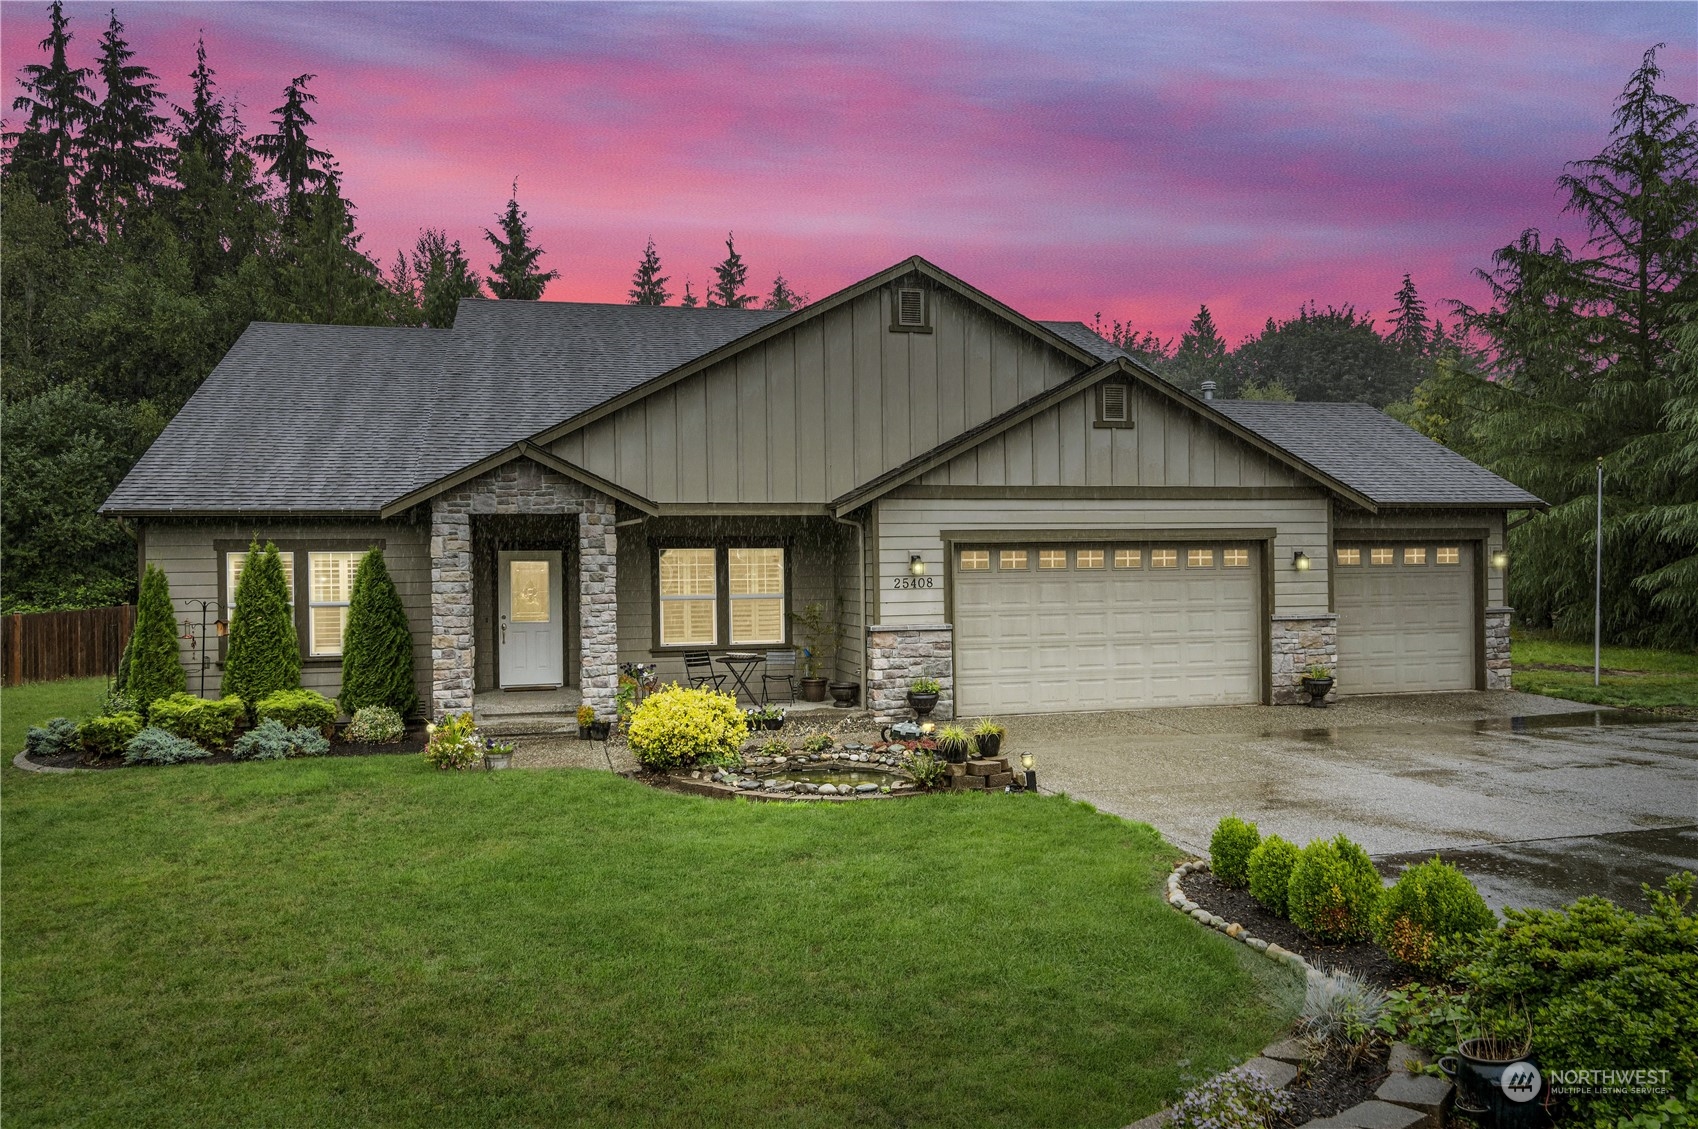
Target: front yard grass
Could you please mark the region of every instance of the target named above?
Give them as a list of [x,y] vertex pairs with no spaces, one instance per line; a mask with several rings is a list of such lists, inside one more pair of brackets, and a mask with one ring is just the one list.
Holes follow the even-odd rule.
[[52,718],[62,716],[78,720],[99,710],[108,682],[104,676],[25,684],[0,688],[0,750],[8,761],[23,748],[28,729]]
[[1513,685],[1517,690],[1594,704],[1629,708],[1698,711],[1698,653],[1610,646],[1602,647],[1600,685],[1592,685],[1593,650],[1590,643],[1560,641],[1539,633],[1517,631],[1512,634]]
[[677,797],[604,773],[570,770],[443,774],[411,755],[39,776],[3,769],[3,1116],[8,1125],[198,1125],[1119,1126],[1155,1109],[1182,1087],[1279,1037],[1301,989],[1288,970],[1173,913],[1158,894],[1174,852],[1152,831],[1058,797],[982,795],[806,807]]

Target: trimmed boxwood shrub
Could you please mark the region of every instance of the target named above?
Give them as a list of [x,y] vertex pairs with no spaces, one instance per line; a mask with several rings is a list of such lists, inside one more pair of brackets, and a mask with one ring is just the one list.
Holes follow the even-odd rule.
[[232,695],[218,700],[202,699],[186,693],[179,693],[153,703],[149,718],[151,724],[176,735],[196,742],[209,749],[219,749],[228,746],[237,726],[246,718],[246,705],[240,698]]
[[268,718],[238,739],[232,749],[232,758],[236,760],[278,760],[293,757],[327,755],[330,742],[317,730],[303,726],[290,729],[275,719]]
[[1455,940],[1493,928],[1497,920],[1469,879],[1459,869],[1435,858],[1405,869],[1392,886],[1383,892],[1374,921],[1375,940],[1399,961],[1430,971],[1442,971],[1448,966]]
[[414,674],[412,631],[404,607],[386,567],[383,551],[373,548],[362,556],[352,587],[344,644],[341,691],[337,702],[343,712],[353,716],[366,706],[386,706],[405,718],[417,710],[418,698]]
[[257,703],[256,714],[259,719],[274,719],[290,728],[304,726],[324,732],[333,726],[337,715],[336,704],[316,691],[308,689],[288,689],[273,692]]
[[1340,833],[1334,840],[1317,840],[1304,847],[1292,869],[1288,891],[1288,910],[1291,921],[1308,936],[1330,942],[1366,939],[1371,935],[1374,916],[1383,887],[1379,874],[1363,848]]
[[1246,823],[1233,814],[1220,820],[1211,838],[1210,849],[1211,870],[1219,881],[1229,886],[1242,888],[1247,884],[1249,856],[1261,840],[1255,823]]
[[1261,841],[1249,855],[1247,866],[1249,891],[1256,901],[1270,911],[1283,917],[1287,915],[1290,875],[1300,853],[1296,846],[1277,835],[1270,835]]
[[79,726],[63,716],[49,720],[40,726],[31,727],[26,734],[25,753],[35,757],[51,757],[63,752],[74,751],[78,742]]
[[118,756],[125,752],[127,744],[140,733],[143,727],[143,718],[137,713],[122,712],[86,719],[78,728],[77,733],[82,747],[86,754],[96,759]]
[[272,692],[299,688],[301,667],[300,650],[284,571],[276,545],[268,542],[262,550],[257,540],[251,543],[236,590],[223,678],[223,690],[255,705]]
[[155,701],[186,690],[186,675],[180,660],[175,616],[166,575],[158,565],[148,564],[140,588],[135,626],[122,667],[124,674],[124,692],[137,703],[140,711],[146,716]]
[[747,736],[747,722],[733,695],[705,689],[688,689],[673,685],[646,697],[633,713],[628,734],[629,748],[643,766],[656,771],[695,764],[729,760],[735,756]]
[[142,764],[165,765],[206,758],[212,755],[209,751],[192,741],[177,736],[157,727],[143,728],[125,747],[125,762],[129,764]]

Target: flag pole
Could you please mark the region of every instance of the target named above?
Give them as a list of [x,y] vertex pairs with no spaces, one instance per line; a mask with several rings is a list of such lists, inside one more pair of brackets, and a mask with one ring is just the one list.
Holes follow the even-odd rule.
[[1594,637],[1594,686],[1600,686],[1601,664],[1601,578],[1602,544],[1603,468],[1603,459],[1600,455],[1597,460],[1596,528],[1595,535],[1595,614]]

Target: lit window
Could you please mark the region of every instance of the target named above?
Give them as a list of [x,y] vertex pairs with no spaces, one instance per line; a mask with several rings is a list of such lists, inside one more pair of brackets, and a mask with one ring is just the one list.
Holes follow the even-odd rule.
[[1403,552],[1403,564],[1408,565],[1422,565],[1426,564],[1427,551],[1425,547],[1406,547]]
[[1114,553],[1114,567],[1118,569],[1136,569],[1141,568],[1142,558],[1142,552],[1138,549],[1116,549]]
[[973,571],[988,570],[990,566],[990,555],[988,550],[965,550],[960,553],[959,566],[963,571]]
[[717,611],[715,569],[715,549],[663,549],[659,557],[660,641],[662,646],[711,645],[717,641]]
[[316,656],[332,656],[341,654],[354,577],[364,552],[313,552],[308,554],[310,582],[308,609],[309,654]]
[[1214,553],[1212,549],[1200,549],[1195,548],[1187,550],[1187,567],[1196,568],[1205,568],[1213,566]]
[[[247,556],[247,551],[227,553],[227,597],[226,620],[233,620],[236,594],[241,573]],[[288,601],[292,608],[295,602],[294,573],[294,553],[290,551],[281,551],[279,555],[284,574]]]
[[1078,569],[1102,569],[1104,565],[1104,551],[1096,549],[1081,549],[1076,552],[1075,564]]
[[1173,568],[1178,567],[1178,551],[1174,549],[1153,549],[1150,554],[1150,563],[1152,568]]
[[1002,550],[999,555],[999,568],[1005,570],[1023,570],[1027,568],[1027,551],[1022,549]]
[[1361,562],[1361,550],[1356,548],[1341,548],[1336,551],[1337,563],[1342,566],[1359,566]]
[[1243,548],[1223,549],[1222,556],[1224,567],[1247,567],[1249,563],[1249,554],[1248,549]]
[[784,638],[784,550],[780,548],[733,548],[728,551],[730,642],[734,644],[781,643]]
[[1389,548],[1372,548],[1370,552],[1370,564],[1375,566],[1390,565],[1394,564],[1394,551]]
[[1460,563],[1459,548],[1455,547],[1440,547],[1435,550],[1436,558],[1435,563],[1439,565],[1456,565]]
[[1038,568],[1043,569],[1065,569],[1067,565],[1067,551],[1063,549],[1045,549],[1038,552]]

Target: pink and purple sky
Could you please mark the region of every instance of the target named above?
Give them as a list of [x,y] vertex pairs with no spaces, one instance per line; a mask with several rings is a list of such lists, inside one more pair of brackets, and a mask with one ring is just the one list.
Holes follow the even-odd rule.
[[[1383,314],[1407,270],[1432,308],[1446,298],[1483,299],[1471,272],[1528,225],[1575,238],[1553,186],[1565,162],[1597,154],[1609,136],[1612,102],[1648,47],[1660,41],[1668,92],[1698,102],[1698,3],[1142,3],[1040,4],[116,3],[131,42],[174,100],[183,100],[199,31],[224,93],[238,97],[249,129],[263,122],[293,75],[316,72],[316,142],[339,158],[369,249],[386,263],[426,225],[445,227],[484,266],[492,250],[482,240],[515,179],[549,266],[562,272],[547,298],[620,302],[651,234],[675,291],[690,277],[701,292],[731,230],[762,294],[777,271],[817,298],[917,252],[1035,318],[1116,318],[1175,337],[1205,301],[1232,342],[1311,298]],[[46,29],[45,2],[0,4],[0,61],[13,85]],[[90,66],[109,3],[70,3],[77,61]]]

